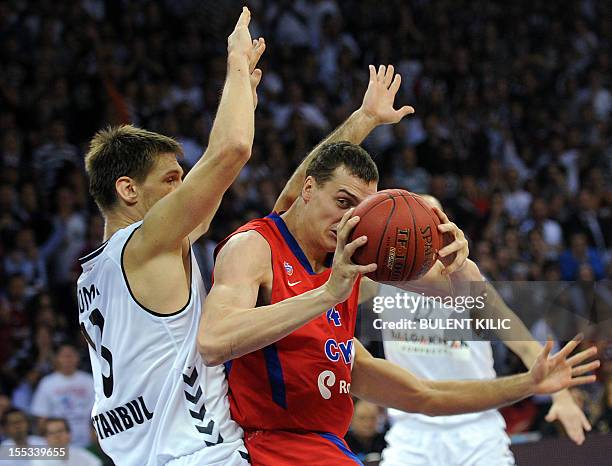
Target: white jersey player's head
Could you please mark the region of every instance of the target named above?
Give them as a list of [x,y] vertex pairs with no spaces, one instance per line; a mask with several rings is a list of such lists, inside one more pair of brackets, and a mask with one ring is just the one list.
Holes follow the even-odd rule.
[[338,224],[347,210],[356,206],[366,197],[377,192],[378,172],[377,167],[367,151],[357,145],[346,142],[339,142],[323,146],[308,167],[300,198],[296,202],[295,208],[299,209],[303,220],[302,224],[305,230],[301,236],[303,240],[314,245],[319,250],[329,253],[335,250]]
[[108,128],[100,131],[93,138],[85,158],[86,168],[89,178],[90,192],[106,219],[110,216],[118,216],[131,220],[131,223],[142,220],[148,211],[154,204],[181,184],[183,172],[176,158],[182,155],[182,148],[175,139],[129,125]]
[[436,207],[441,210],[443,210],[440,201],[435,197],[431,195],[427,194],[420,194],[420,198],[421,196],[427,203],[430,207]]

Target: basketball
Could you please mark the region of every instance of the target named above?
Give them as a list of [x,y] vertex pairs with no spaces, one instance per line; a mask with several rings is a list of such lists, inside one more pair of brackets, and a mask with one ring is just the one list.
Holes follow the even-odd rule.
[[448,237],[444,240],[437,227],[441,222],[436,214],[423,198],[410,192],[399,189],[389,189],[380,191],[368,197],[356,207],[354,214],[361,218],[351,235],[350,242],[363,235],[368,237],[368,242],[353,253],[353,262],[362,265],[377,263],[377,270],[366,275],[371,279],[381,282],[405,281],[418,279],[430,270],[436,260],[438,251],[453,239]]

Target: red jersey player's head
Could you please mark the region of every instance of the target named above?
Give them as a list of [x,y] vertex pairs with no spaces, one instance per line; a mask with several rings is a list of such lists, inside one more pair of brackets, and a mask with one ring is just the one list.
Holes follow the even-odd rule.
[[378,173],[377,167],[368,153],[362,147],[346,142],[340,142],[324,145],[308,167],[300,198],[303,202],[301,215],[303,220],[304,234],[308,235],[310,244],[317,243],[318,248],[327,252],[334,252],[336,245],[336,230],[339,222],[348,209],[356,206],[366,197],[377,191]]
[[91,141],[89,150],[85,158],[86,169],[90,183],[90,192],[105,217],[115,214],[126,216],[136,221],[141,220],[155,203],[178,187],[182,181],[183,171],[176,158],[182,156],[182,149],[179,143],[166,136],[128,125],[109,128],[99,131]]

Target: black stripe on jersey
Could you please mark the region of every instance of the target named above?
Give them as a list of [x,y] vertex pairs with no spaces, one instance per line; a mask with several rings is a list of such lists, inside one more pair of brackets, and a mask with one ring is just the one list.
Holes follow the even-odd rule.
[[123,246],[121,253],[120,264],[125,283],[132,299],[137,304],[145,311],[157,317],[169,317],[178,315],[188,307],[192,299],[192,292],[193,266],[191,254],[191,241],[189,244],[189,253],[190,273],[188,287],[189,285],[189,295],[187,303],[180,309],[172,313],[164,314],[156,312],[148,308],[139,302],[134,295],[131,289],[124,266],[124,256],[126,247],[135,232],[142,226],[140,225],[132,231]]
[[90,253],[78,259],[79,263],[83,264],[88,261],[91,260],[101,254],[108,243],[108,240],[103,243],[96,249]]

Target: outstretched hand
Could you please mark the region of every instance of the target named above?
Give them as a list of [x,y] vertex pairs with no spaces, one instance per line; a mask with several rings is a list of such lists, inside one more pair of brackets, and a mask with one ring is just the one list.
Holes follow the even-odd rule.
[[401,75],[395,74],[393,65],[384,66],[380,65],[377,73],[374,65],[369,65],[369,83],[362,104],[361,109],[366,115],[374,120],[377,125],[384,124],[393,124],[398,122],[407,115],[415,112],[414,108],[410,106],[404,106],[397,110],[393,107],[395,97],[401,85]]
[[546,345],[538,357],[534,365],[529,372],[532,378],[534,385],[534,394],[551,394],[566,388],[584,384],[593,383],[596,379],[595,375],[583,375],[598,368],[600,364],[599,360],[592,361],[584,364],[582,363],[597,353],[596,347],[592,347],[578,353],[571,357],[567,358],[582,340],[582,335],[578,335],[557,353],[551,357],[549,357],[553,344],[552,340],[547,341]]

